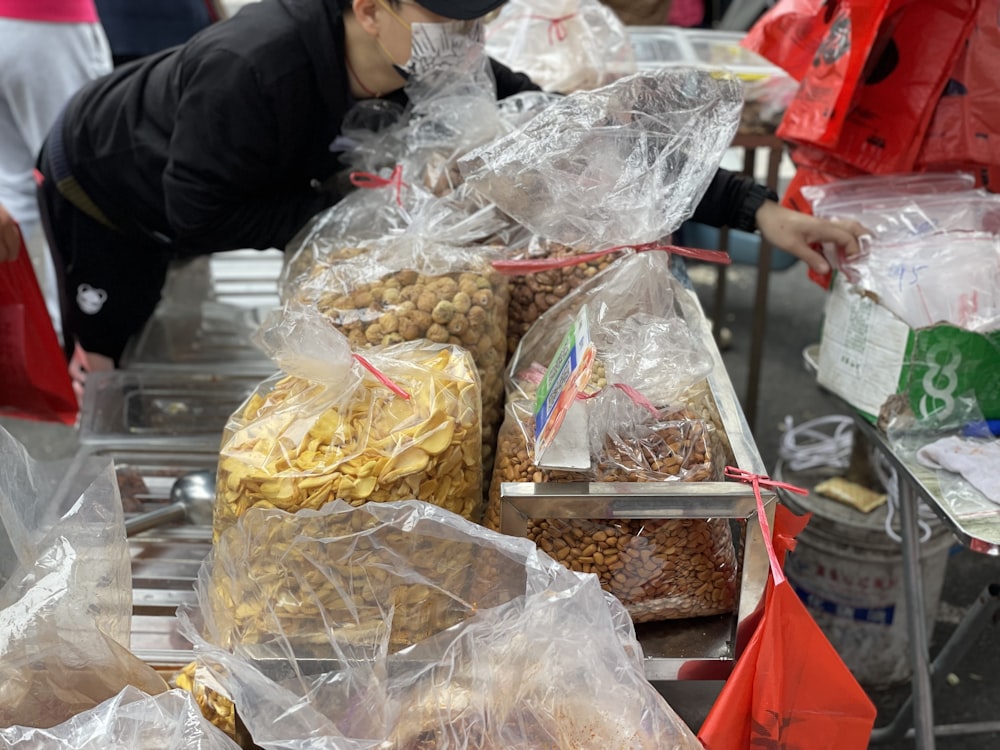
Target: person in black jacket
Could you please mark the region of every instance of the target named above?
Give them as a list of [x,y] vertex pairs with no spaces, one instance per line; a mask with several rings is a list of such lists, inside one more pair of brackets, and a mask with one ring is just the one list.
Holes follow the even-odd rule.
[[[340,166],[329,146],[339,135],[344,116],[357,100],[374,97],[402,98],[406,72],[430,63],[412,45],[410,24],[476,19],[502,6],[502,0],[266,0],[248,5],[231,18],[212,25],[184,45],[135,61],[88,85],[71,100],[50,133],[39,157],[39,204],[60,279],[66,349],[71,377],[80,395],[88,371],[114,368],[131,336],[139,332],[156,308],[170,261],[229,249],[283,247],[308,219],[340,198],[326,187]],[[855,230],[781,209],[760,185],[721,169],[698,208],[697,221],[763,231],[775,245],[809,260],[815,268],[826,262],[807,243],[828,239],[856,252]],[[499,98],[537,88],[528,77],[491,61]]]

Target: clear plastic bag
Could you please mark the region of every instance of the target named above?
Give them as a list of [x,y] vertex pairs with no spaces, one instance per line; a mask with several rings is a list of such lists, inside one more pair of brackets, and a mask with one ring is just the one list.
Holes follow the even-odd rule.
[[415,226],[414,231],[392,239],[368,244],[363,248],[345,248],[339,253],[345,257],[314,268],[312,275],[293,293],[296,302],[315,307],[345,335],[355,350],[422,339],[464,347],[471,353],[478,370],[482,386],[484,459],[490,466],[495,433],[501,418],[509,291],[506,277],[494,270],[489,262],[498,256],[498,249],[481,246],[453,246],[434,240],[434,233]]
[[842,269],[850,280],[862,289],[875,295],[880,303],[914,329],[945,323],[973,332],[986,333],[1000,329],[1000,237],[980,232],[936,232],[902,241],[890,242],[875,240],[863,243],[864,252],[842,262]]
[[738,80],[698,69],[672,68],[632,75],[595,91],[574,93],[547,107],[515,131],[465,155],[457,162],[468,184],[536,235],[571,246],[604,247],[653,242],[671,233],[694,213],[737,129],[742,105],[742,85]]
[[288,306],[265,321],[259,333],[261,345],[284,371],[265,381],[229,419],[221,444],[213,529],[215,538],[251,507],[276,507],[290,511],[319,507],[337,498],[355,505],[413,498],[435,503],[473,519],[481,514],[482,492],[480,388],[472,360],[464,349],[421,340],[375,347],[363,359],[352,353],[349,342],[313,309]]
[[565,93],[597,88],[636,71],[637,67],[634,53],[627,29],[612,10],[598,0],[512,0],[501,7],[500,14],[486,26],[486,49],[488,54],[513,69],[525,72],[544,90]]
[[505,382],[508,400],[532,399],[538,380],[533,373],[550,363],[572,321],[584,305],[588,308],[591,336],[597,351],[597,360],[602,363],[604,384],[622,384],[638,390],[652,403],[659,406],[671,404],[686,390],[704,379],[712,369],[711,355],[686,319],[678,302],[678,296],[689,294],[671,274],[669,254],[659,250],[623,256],[588,280],[542,315],[522,339],[507,367]]
[[238,745],[208,723],[190,696],[179,690],[171,690],[151,697],[134,688],[128,687],[92,709],[49,729],[23,728],[0,729],[0,743],[8,750],[178,750],[237,750]]
[[847,200],[888,198],[892,196],[914,195],[965,191],[975,189],[975,179],[973,175],[963,172],[928,172],[922,173],[883,175],[869,175],[833,181],[824,184],[804,186],[801,194],[810,202],[814,216],[832,216],[827,210],[828,205]]
[[0,533],[9,541],[0,564],[0,635],[0,727],[50,727],[90,709],[131,684],[153,695],[167,688],[156,672],[128,651],[132,609],[130,558],[123,525],[123,513],[115,472],[109,458],[82,462],[82,472],[67,476],[67,461],[35,462],[11,435],[0,427]]
[[[384,748],[388,750],[502,748],[518,747],[687,750],[700,747],[693,735],[645,679],[641,649],[624,608],[600,589],[594,577],[572,574],[526,540],[498,535],[425,503],[405,502],[352,509],[340,503],[290,516],[275,510],[253,510],[227,532],[202,568],[196,588],[200,612],[181,612],[187,633],[195,642],[200,662],[230,694],[255,743],[264,748]],[[252,627],[232,621],[230,609],[212,598],[232,581],[239,600],[270,602]],[[290,624],[289,608],[307,609],[315,640],[310,647]],[[278,580],[267,572],[280,553],[286,573]]]
[[909,195],[845,197],[841,199],[831,199],[823,203],[819,216],[857,220],[880,241],[894,242],[944,231],[983,231],[1000,235],[1000,197],[981,190],[962,191]]

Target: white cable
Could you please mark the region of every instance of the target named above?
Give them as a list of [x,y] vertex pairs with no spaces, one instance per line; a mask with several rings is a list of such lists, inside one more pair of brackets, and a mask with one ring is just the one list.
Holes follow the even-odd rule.
[[[903,540],[893,527],[894,520],[899,508],[898,476],[896,470],[882,452],[872,447],[869,453],[870,460],[876,475],[885,489],[887,497],[887,513],[885,521],[885,531],[888,537],[899,544]],[[933,531],[928,521],[935,517],[933,511],[922,502],[918,502],[917,513],[917,527],[921,530],[920,543],[926,542],[931,536]]]
[[[853,421],[851,417],[842,415],[829,415],[806,421],[795,427],[793,418],[787,414],[784,420],[785,430],[779,448],[779,456],[791,471],[797,471],[822,467],[839,468],[848,468],[853,442]],[[833,426],[832,433],[817,428]]]

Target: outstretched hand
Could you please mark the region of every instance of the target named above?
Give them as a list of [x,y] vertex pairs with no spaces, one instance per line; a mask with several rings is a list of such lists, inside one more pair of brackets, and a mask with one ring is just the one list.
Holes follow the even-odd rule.
[[773,201],[768,200],[761,205],[756,214],[757,225],[763,237],[774,246],[783,250],[804,261],[811,269],[820,274],[830,272],[830,265],[815,244],[830,243],[836,246],[840,254],[851,257],[860,253],[859,238],[870,233],[860,223],[853,221],[831,220],[816,217],[786,208]]
[[17,256],[21,243],[20,232],[16,223],[4,207],[0,204],[0,262],[4,262],[14,260]]

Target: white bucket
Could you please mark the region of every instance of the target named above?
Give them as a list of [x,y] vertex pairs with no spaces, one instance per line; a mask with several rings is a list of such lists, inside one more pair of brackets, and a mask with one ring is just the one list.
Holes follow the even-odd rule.
[[[908,646],[909,641],[901,544],[888,536],[884,527],[888,509],[884,506],[867,514],[813,493],[803,497],[782,491],[781,501],[796,514],[813,513],[810,522],[798,537],[796,549],[787,556],[784,568],[788,580],[859,683],[875,689],[909,680],[911,674]],[[953,535],[942,523],[933,520],[931,537],[920,545],[920,559],[927,630],[929,637],[933,630]],[[786,477],[785,481],[807,487],[809,483],[796,483],[796,477]]]

